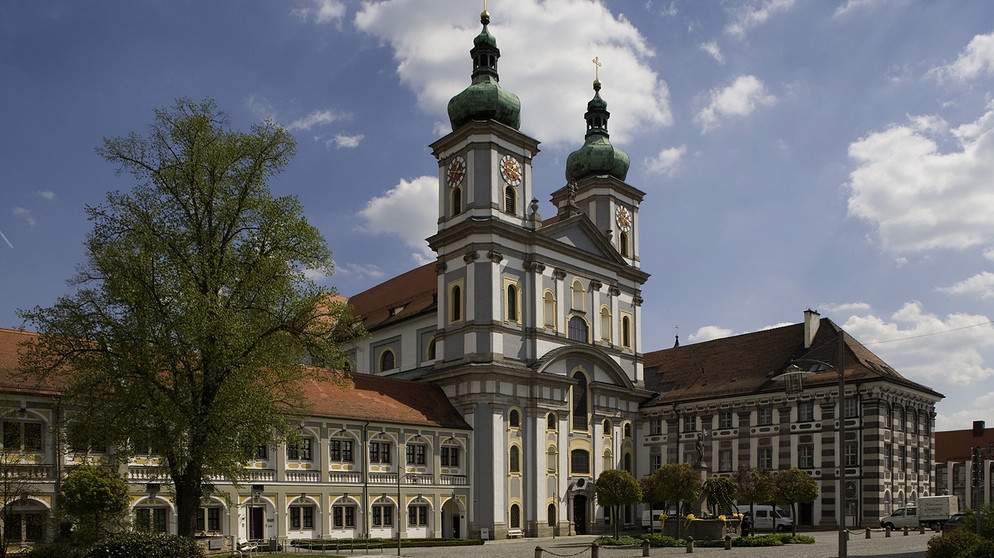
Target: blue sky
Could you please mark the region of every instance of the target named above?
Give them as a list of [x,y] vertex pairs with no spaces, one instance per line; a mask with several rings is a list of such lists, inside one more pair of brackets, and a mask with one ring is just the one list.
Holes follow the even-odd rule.
[[[652,274],[645,291],[643,345],[650,350],[672,346],[676,333],[684,344],[800,321],[807,307],[835,320],[906,376],[945,394],[936,422],[939,430],[969,428],[975,419],[994,427],[994,38],[994,10],[989,1],[844,0],[648,1],[490,0],[491,28],[501,50],[500,83],[521,98],[522,131],[542,142],[532,180],[542,215],[553,214],[548,194],[564,185],[564,159],[583,142],[583,116],[598,56],[613,143],[632,157],[628,182],[648,193],[641,207],[642,268]],[[444,105],[470,82],[470,54],[483,3],[464,0],[335,1],[331,0],[210,1],[4,0],[0,13],[0,327],[20,327],[16,309],[52,305],[83,258],[82,239],[89,229],[83,206],[100,204],[109,190],[130,190],[130,181],[94,153],[103,138],[148,131],[155,110],[181,97],[214,98],[239,130],[268,117],[288,127],[300,141],[296,158],[270,185],[275,193],[297,195],[334,252],[337,274],[319,281],[349,296],[431,259],[425,241],[436,225],[436,163],[427,145],[449,131]]]

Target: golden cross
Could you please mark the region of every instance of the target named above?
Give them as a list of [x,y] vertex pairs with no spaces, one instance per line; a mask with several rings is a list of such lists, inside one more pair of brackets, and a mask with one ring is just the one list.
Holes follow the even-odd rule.
[[599,80],[599,69],[602,65],[603,64],[599,62],[599,57],[595,57],[592,61],[595,66],[595,80]]

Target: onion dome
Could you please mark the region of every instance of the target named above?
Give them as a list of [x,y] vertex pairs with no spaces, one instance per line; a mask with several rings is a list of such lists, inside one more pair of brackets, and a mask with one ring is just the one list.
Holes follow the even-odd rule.
[[610,143],[607,125],[610,114],[607,110],[607,103],[598,95],[602,85],[598,79],[593,82],[594,96],[588,103],[587,110],[584,116],[587,126],[584,145],[569,155],[566,164],[566,176],[567,182],[578,180],[591,175],[609,175],[625,181],[630,164],[629,156],[622,150],[615,147]]
[[472,84],[451,99],[448,104],[448,113],[453,131],[471,120],[495,120],[517,130],[520,126],[520,102],[517,96],[510,92],[501,88],[498,83],[497,62],[500,55],[494,36],[490,34],[487,27],[490,22],[490,15],[485,10],[481,15],[482,31],[474,40],[474,46],[470,53],[473,60]]

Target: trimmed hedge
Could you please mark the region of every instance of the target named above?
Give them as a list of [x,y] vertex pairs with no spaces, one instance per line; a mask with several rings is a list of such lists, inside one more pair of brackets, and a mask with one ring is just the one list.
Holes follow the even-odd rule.
[[[755,537],[731,538],[732,547],[757,547],[780,546],[787,544],[811,544],[815,542],[814,538],[806,535],[792,535],[788,533],[778,533]],[[612,537],[599,537],[595,542],[602,546],[640,546],[643,540],[648,540],[652,548],[673,547],[685,547],[687,543],[685,539],[678,539],[658,534],[646,534],[638,537],[626,536],[616,539]],[[724,539],[715,540],[699,540],[694,543],[696,547],[724,547]]]
[[159,533],[137,532],[129,532],[116,535],[102,541],[93,547],[85,554],[86,558],[205,558],[204,550],[194,540],[179,536]]

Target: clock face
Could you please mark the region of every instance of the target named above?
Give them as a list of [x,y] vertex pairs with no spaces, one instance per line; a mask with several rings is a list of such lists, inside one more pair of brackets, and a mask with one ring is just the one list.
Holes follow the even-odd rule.
[[449,186],[452,187],[458,186],[464,178],[466,173],[466,165],[465,160],[461,157],[457,156],[449,163],[447,170],[447,181]]
[[632,223],[631,215],[629,211],[623,207],[619,207],[616,212],[616,221],[620,230],[627,232],[630,230]]
[[516,186],[520,184],[522,176],[522,170],[519,162],[510,155],[505,155],[500,162],[500,170],[502,178],[511,186]]

